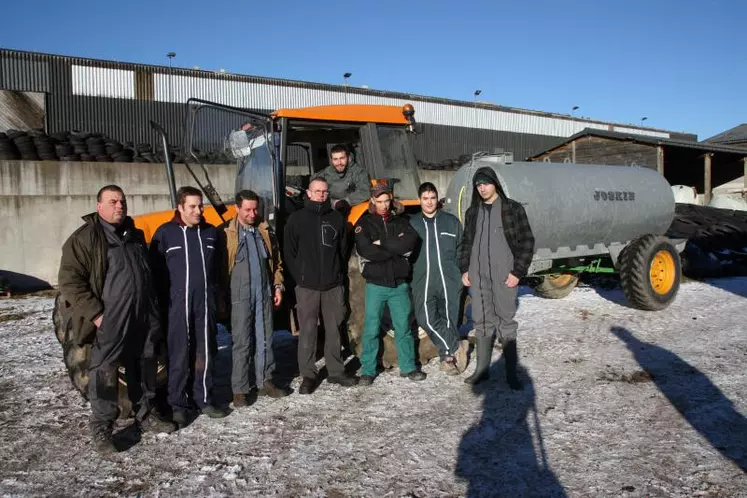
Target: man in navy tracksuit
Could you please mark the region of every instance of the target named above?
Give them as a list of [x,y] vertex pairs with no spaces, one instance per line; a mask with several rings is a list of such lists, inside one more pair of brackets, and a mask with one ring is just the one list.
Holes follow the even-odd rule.
[[222,257],[217,253],[224,246],[218,242],[219,231],[202,218],[202,193],[194,187],[181,187],[177,194],[178,205],[173,219],[158,228],[151,243],[150,250],[162,311],[168,322],[168,399],[173,411],[173,420],[182,427],[187,424],[190,407],[194,403],[200,411],[215,419],[226,416],[226,412],[213,406],[211,398],[213,361],[216,344],[216,308],[218,287],[217,282]]

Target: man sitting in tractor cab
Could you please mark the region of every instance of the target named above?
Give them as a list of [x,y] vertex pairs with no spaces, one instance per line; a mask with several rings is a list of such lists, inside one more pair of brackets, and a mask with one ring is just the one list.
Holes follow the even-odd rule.
[[347,147],[341,143],[331,148],[330,155],[331,165],[320,171],[315,177],[322,178],[327,182],[329,190],[329,197],[333,208],[341,207],[341,202],[351,206],[361,203],[369,198],[370,180],[369,174],[362,166],[350,161],[350,154]]

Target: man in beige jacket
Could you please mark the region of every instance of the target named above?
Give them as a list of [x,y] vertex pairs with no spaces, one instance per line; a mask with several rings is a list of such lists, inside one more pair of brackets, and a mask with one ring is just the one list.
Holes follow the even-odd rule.
[[268,223],[262,220],[259,211],[259,196],[250,190],[243,190],[236,195],[237,215],[225,226],[226,259],[223,290],[230,291],[230,298],[233,369],[231,378],[234,407],[239,408],[249,405],[249,396],[257,388],[257,394],[278,398],[288,395],[290,391],[278,387],[272,380],[275,364],[272,349],[273,319],[273,307],[279,307],[283,299],[283,265],[278,242]]

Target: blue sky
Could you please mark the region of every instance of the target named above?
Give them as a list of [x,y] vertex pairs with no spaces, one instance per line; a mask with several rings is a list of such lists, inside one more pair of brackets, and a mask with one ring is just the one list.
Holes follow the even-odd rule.
[[480,99],[502,105],[567,114],[577,105],[576,115],[602,120],[639,124],[645,115],[649,126],[696,133],[703,139],[747,121],[747,38],[744,33],[747,2],[740,0],[516,1],[324,1],[289,0],[276,2],[163,0],[116,2],[86,1],[64,2],[46,0],[34,2],[4,2],[0,47],[132,62],[167,64],[166,52],[176,51],[175,66],[209,69],[225,68],[228,72],[342,84],[342,73],[352,72],[351,85],[472,101],[475,88],[483,90]]

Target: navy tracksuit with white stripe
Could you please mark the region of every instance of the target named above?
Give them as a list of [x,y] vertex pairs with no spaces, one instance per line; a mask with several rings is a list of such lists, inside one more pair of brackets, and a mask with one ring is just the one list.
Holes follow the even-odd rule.
[[423,328],[439,350],[441,359],[455,354],[460,338],[457,327],[462,289],[461,274],[457,261],[462,235],[462,228],[458,219],[452,215],[439,210],[432,219],[420,213],[411,217],[410,222],[420,238],[420,244],[413,263],[413,277],[412,281],[413,305],[419,326]]
[[150,248],[162,311],[168,322],[167,344],[168,348],[168,400],[174,412],[189,410],[192,401],[200,409],[212,404],[211,396],[213,363],[216,349],[216,300],[220,243],[219,245],[217,228],[203,221],[199,226],[191,227],[184,225],[177,211],[174,219],[160,226],[153,237]]

